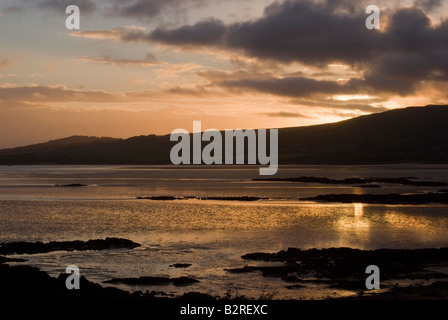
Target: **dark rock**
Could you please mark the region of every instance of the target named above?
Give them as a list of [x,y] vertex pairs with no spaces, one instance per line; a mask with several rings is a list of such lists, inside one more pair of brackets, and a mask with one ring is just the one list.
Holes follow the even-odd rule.
[[288,248],[287,251],[282,250],[277,253],[250,253],[242,256],[243,259],[248,260],[253,260],[274,261],[295,261],[300,259],[297,259],[303,255],[303,251],[301,251],[301,249],[292,248]]
[[173,278],[172,281],[175,286],[183,286],[192,284],[197,283],[200,281],[192,278],[191,278],[183,276],[178,278]]
[[284,265],[286,266],[244,266],[243,268],[239,268],[225,269],[227,271],[231,273],[248,273],[256,271],[261,271],[263,276],[270,277],[282,277],[286,276],[291,273],[296,272],[302,271],[302,267],[300,265],[292,266]]
[[191,266],[193,264],[183,263],[178,263],[170,265],[170,267],[179,268],[187,268]]
[[[416,279],[430,280],[441,279],[448,279],[448,274],[439,272],[428,271],[427,267],[439,266],[446,267],[448,263],[448,248],[406,249],[391,249],[363,250],[348,248],[335,248],[302,250],[291,248],[274,253],[251,253],[241,257],[246,260],[250,260],[274,262],[283,262],[284,266],[245,266],[241,268],[227,269],[228,272],[237,273],[243,273],[261,271],[263,276],[281,276],[283,281],[296,284],[305,285],[309,283],[319,283],[326,284],[333,288],[360,291],[365,290],[365,267],[374,264],[381,268],[381,280]],[[311,272],[314,278],[308,278]]]
[[144,200],[162,200],[160,201],[179,200],[192,199],[201,200],[210,200],[229,201],[254,201],[263,200],[267,200],[270,198],[251,197],[247,196],[223,197],[185,197],[165,196],[152,196],[148,197],[138,197],[135,199]]
[[0,254],[6,255],[11,254],[28,254],[45,253],[55,251],[70,251],[79,250],[77,251],[94,250],[119,249],[125,248],[128,249],[132,249],[141,245],[139,244],[127,239],[115,238],[107,238],[105,239],[100,239],[84,241],[52,241],[47,243],[37,242],[18,242],[4,243],[0,244]]
[[13,259],[2,256],[0,256],[0,264],[11,262],[24,262],[27,260],[23,259]]
[[185,286],[200,282],[197,280],[192,278],[186,277],[173,278],[165,277],[157,277],[143,276],[145,277],[133,278],[114,278],[110,280],[104,281],[104,283],[120,283],[130,285],[165,285],[172,284],[176,286]]
[[297,277],[298,276],[284,276],[286,277],[282,277],[282,280],[289,283],[295,283],[304,282],[306,281],[302,279]]
[[328,287],[335,289],[339,289],[352,290],[361,291],[366,289],[364,279],[360,279],[358,280],[340,280],[335,283],[332,284]]
[[215,200],[234,201],[253,201],[264,200],[268,200],[269,198],[254,197],[244,196],[241,196],[237,197],[212,197],[198,198],[201,200]]
[[180,200],[184,199],[182,197],[166,196],[151,196],[149,197],[138,197],[135,199],[144,200],[150,200],[165,201],[176,200]]
[[97,284],[88,281],[85,277],[81,276],[80,281],[80,290],[68,290],[64,284],[68,274],[62,274],[57,278],[50,277],[48,274],[34,267],[26,266],[16,266],[12,267],[4,264],[0,264],[0,297],[1,301],[16,300],[24,301],[31,300],[61,301],[94,300],[126,300],[143,299],[145,297],[132,294],[116,288],[104,288]]

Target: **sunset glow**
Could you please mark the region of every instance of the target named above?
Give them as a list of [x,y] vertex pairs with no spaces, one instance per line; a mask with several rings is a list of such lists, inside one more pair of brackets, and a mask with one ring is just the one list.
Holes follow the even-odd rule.
[[[368,1],[354,1],[349,6],[343,1],[312,0],[275,2],[267,0],[187,1],[111,1],[97,0],[75,1],[20,1],[4,0],[0,5],[0,119],[0,148],[13,147],[76,135],[105,136],[125,138],[138,135],[167,134],[177,128],[190,128],[192,121],[201,120],[205,128],[278,128],[325,123],[412,105],[448,103],[446,58],[448,54],[446,39],[447,20],[443,20],[448,6],[448,2],[414,1],[380,1],[382,29],[368,31],[365,26],[365,8]],[[81,30],[67,30],[65,7],[71,3],[79,5],[81,16]],[[415,39],[408,30],[417,30],[422,37]]]

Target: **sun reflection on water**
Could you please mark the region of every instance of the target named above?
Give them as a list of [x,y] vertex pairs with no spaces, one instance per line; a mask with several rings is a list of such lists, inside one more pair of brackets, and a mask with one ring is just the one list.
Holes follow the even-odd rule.
[[371,223],[368,218],[364,214],[364,207],[362,203],[356,203],[353,205],[353,209],[348,212],[349,214],[342,215],[339,219],[335,221],[335,228],[339,234],[339,243],[344,244],[350,243],[354,240],[364,240],[368,239],[370,235],[370,231]]
[[355,218],[362,218],[363,214],[363,204],[361,203],[355,203],[354,206],[354,214]]

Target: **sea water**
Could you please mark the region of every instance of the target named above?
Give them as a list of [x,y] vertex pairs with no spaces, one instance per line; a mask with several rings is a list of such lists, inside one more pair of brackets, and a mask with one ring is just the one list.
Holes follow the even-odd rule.
[[[130,291],[158,291],[174,295],[195,291],[222,296],[230,289],[231,294],[257,298],[264,294],[280,299],[313,299],[354,294],[349,291],[331,289],[321,286],[289,290],[281,279],[264,277],[259,273],[237,274],[228,273],[225,269],[253,265],[276,265],[254,261],[244,261],[240,256],[253,252],[275,252],[292,247],[305,249],[312,248],[347,247],[366,249],[389,248],[419,248],[448,246],[448,205],[397,205],[318,203],[300,200],[321,194],[342,193],[409,193],[435,191],[442,187],[423,187],[389,184],[381,184],[381,188],[369,189],[345,185],[329,185],[280,181],[253,181],[258,177],[258,168],[247,166],[210,167],[206,166],[43,166],[0,166],[0,242],[85,240],[109,237],[122,237],[138,242],[141,246],[132,250],[79,251],[69,252],[61,251],[42,254],[19,256],[27,260],[24,264],[36,266],[54,276],[63,272],[68,265],[78,265],[82,276],[99,283],[117,277],[161,276],[171,277],[188,276],[197,279],[199,283],[184,287],[111,285]],[[352,177],[405,177],[417,180],[448,181],[448,166],[412,165],[388,165],[384,166],[281,166],[275,177],[313,176],[340,179]],[[266,198],[256,201],[198,200],[205,197],[239,197],[243,196]],[[139,197],[158,196],[191,197],[183,200],[161,201],[135,199]],[[176,263],[192,264],[187,268],[173,268]],[[60,187],[68,184],[83,184],[85,187]]]

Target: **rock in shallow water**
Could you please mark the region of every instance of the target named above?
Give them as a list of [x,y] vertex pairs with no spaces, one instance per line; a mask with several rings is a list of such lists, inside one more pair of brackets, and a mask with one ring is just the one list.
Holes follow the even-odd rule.
[[131,285],[165,285],[172,284],[176,286],[182,286],[200,282],[198,280],[188,277],[183,276],[178,278],[161,277],[157,277],[143,276],[145,277],[133,278],[114,278],[110,280],[104,281],[104,283],[119,283]]
[[47,243],[39,242],[13,242],[0,244],[0,254],[4,255],[15,254],[30,254],[45,253],[55,251],[70,251],[79,250],[77,251],[94,250],[119,249],[131,249],[141,246],[139,244],[127,239],[117,238],[108,238],[104,239],[99,239],[84,241],[77,240],[75,241],[52,241]]

